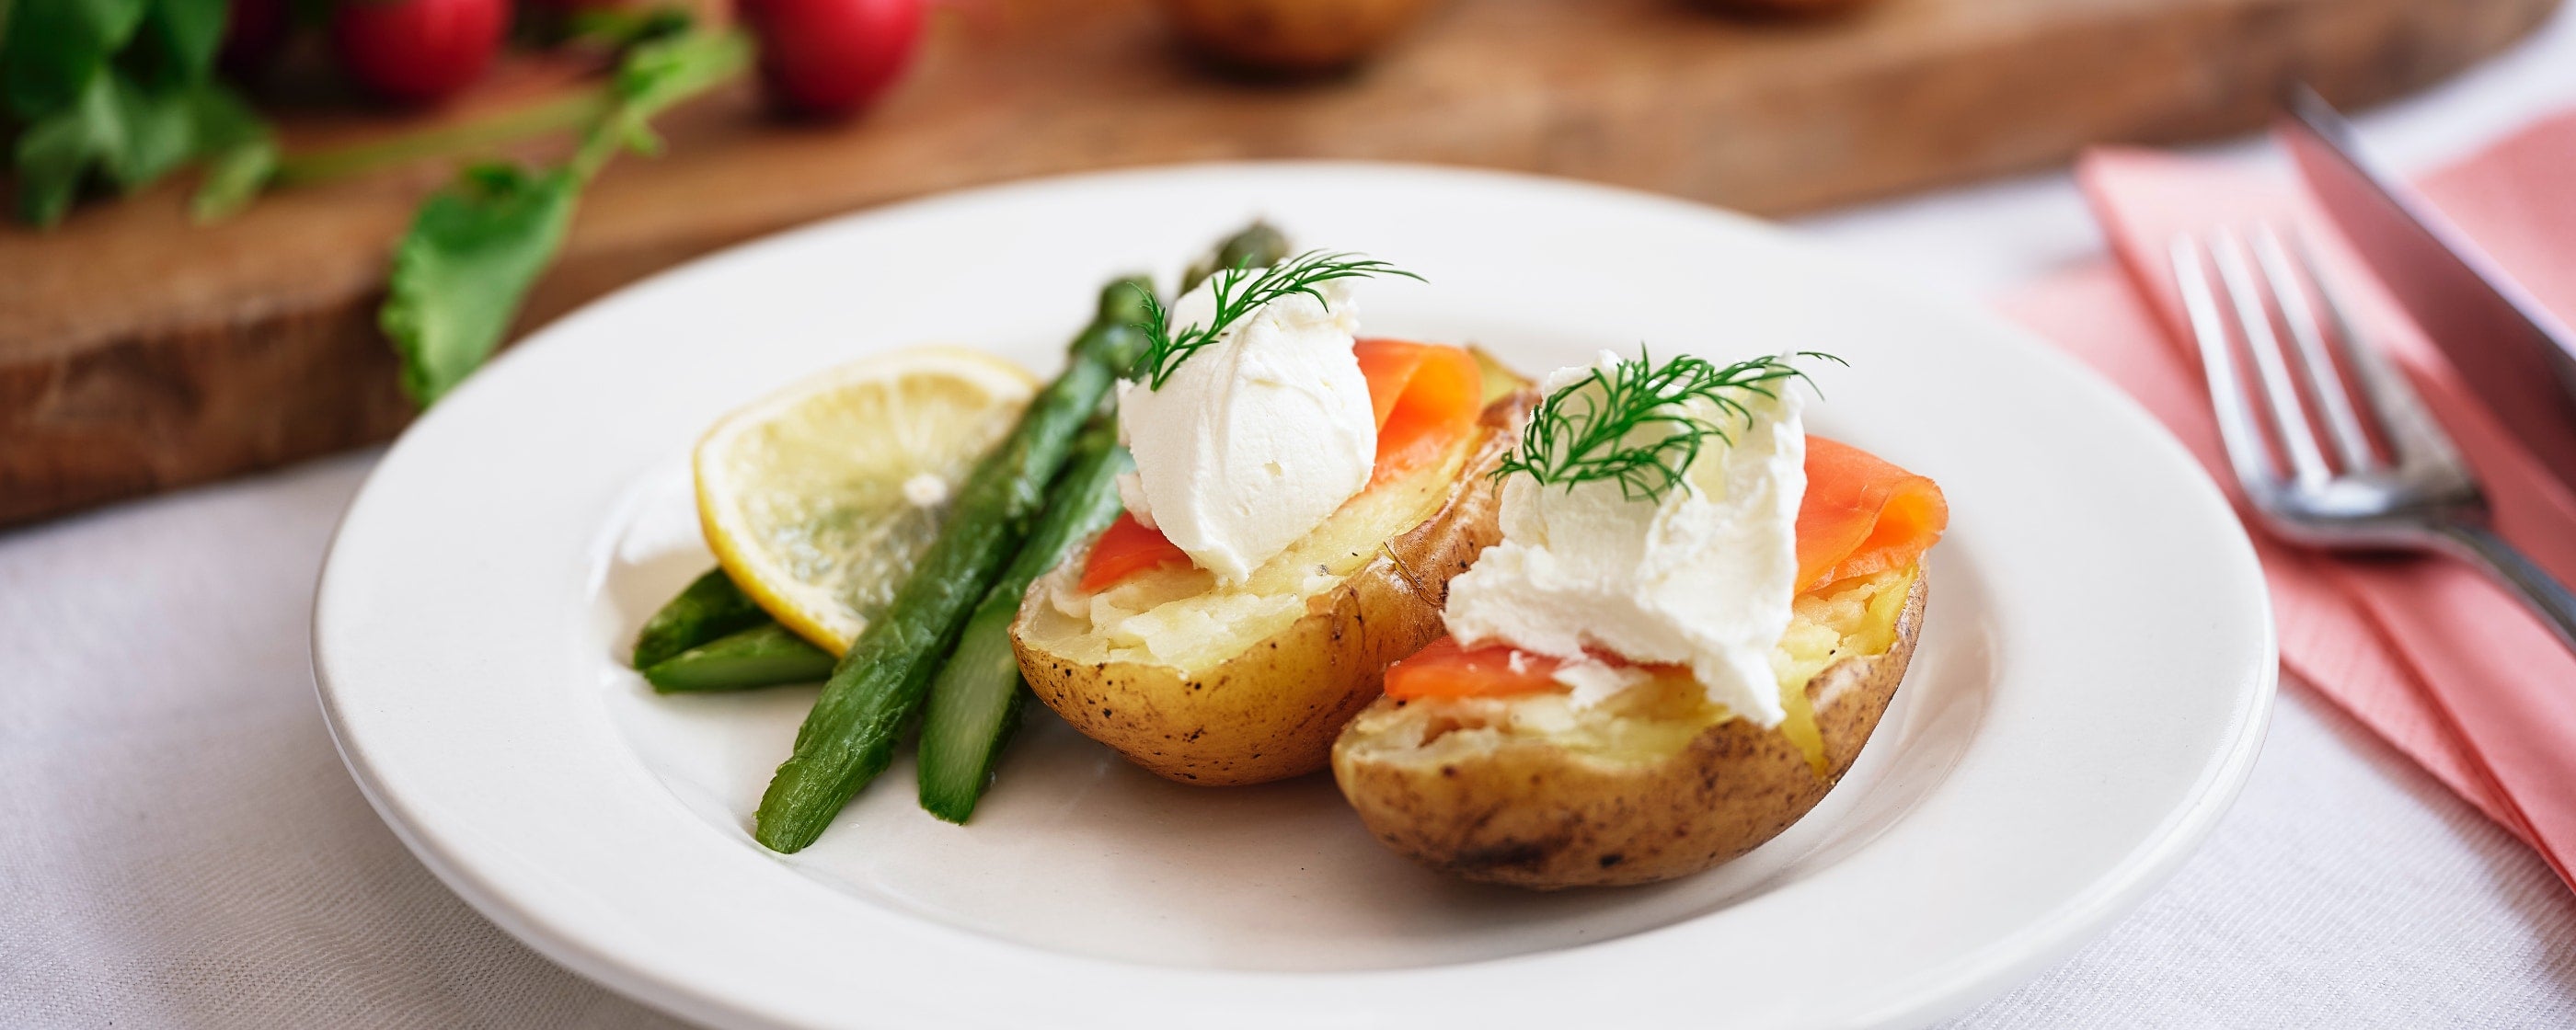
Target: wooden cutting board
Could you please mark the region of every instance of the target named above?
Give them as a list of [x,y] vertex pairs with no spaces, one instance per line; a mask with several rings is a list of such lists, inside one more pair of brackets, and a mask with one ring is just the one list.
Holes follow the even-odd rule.
[[[1229,82],[1177,52],[1146,0],[983,0],[939,25],[914,76],[879,111],[849,126],[786,125],[764,117],[746,85],[666,117],[667,155],[620,161],[592,188],[560,263],[533,294],[521,330],[652,271],[737,241],[830,214],[955,187],[1082,169],[1208,159],[1346,157],[1495,166],[1606,181],[1774,215],[2063,161],[2088,142],[2171,142],[2254,128],[2281,85],[2304,79],[2341,104],[2362,105],[2423,86],[2498,50],[2546,18],[2558,0],[1887,0],[1853,18],[1819,23],[1726,21],[1672,0],[1453,0],[1383,58],[1352,77],[1298,85]],[[388,250],[418,197],[447,173],[436,165],[277,194],[222,226],[190,226],[180,186],[82,208],[51,234],[0,228],[0,526],[386,439],[411,416],[373,321]],[[286,119],[289,143],[335,132],[328,112]]]

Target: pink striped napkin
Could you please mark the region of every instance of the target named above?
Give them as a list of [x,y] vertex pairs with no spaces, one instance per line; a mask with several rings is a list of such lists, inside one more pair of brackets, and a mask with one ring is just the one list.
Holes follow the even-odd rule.
[[[2283,665],[2539,852],[2566,881],[2576,886],[2576,659],[2515,599],[2466,565],[2446,559],[2360,559],[2323,556],[2272,540],[2253,532],[2278,615]],[[2317,248],[2370,338],[2405,367],[2480,475],[2496,507],[2499,530],[2566,582],[2576,583],[2576,500],[2472,398],[2440,355],[2383,295],[2282,167],[2256,171],[2125,148],[2088,153],[2077,172],[2118,262],[2057,277],[2009,301],[2007,310],[2126,388],[2163,421],[2234,495],[2165,256],[2175,233],[2267,219],[2298,227]],[[2563,319],[2576,311],[2576,111],[2538,124],[2418,183],[2436,206]]]

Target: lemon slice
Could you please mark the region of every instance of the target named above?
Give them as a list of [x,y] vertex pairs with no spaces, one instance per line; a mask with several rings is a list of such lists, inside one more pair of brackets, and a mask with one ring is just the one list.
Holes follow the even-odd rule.
[[819,374],[726,417],[706,434],[693,453],[696,495],[704,536],[729,576],[778,621],[815,644],[840,655],[893,596],[937,532],[952,497],[978,459],[1005,436],[1039,384],[1032,374],[1007,361],[961,348],[925,347],[877,356]]

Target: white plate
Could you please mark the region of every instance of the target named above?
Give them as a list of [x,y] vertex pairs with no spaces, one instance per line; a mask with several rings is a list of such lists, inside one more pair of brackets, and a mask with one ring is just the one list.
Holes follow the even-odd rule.
[[[2273,687],[2275,643],[2256,564],[2225,504],[2179,447],[2115,389],[1993,317],[1860,277],[1751,220],[1669,200],[1530,177],[1384,166],[1254,164],[1085,176],[965,193],[829,222],[685,266],[567,317],[471,380],[394,445],[348,513],[321,581],[314,646],[323,702],[348,764],[378,809],[433,871],[505,929],[578,972],[681,1015],[728,1025],[915,1027],[1316,1027],[1847,1026],[1916,1024],[1963,1009],[2064,954],[2169,873],[2230,802],[2255,756]],[[1734,357],[1795,347],[1838,353],[1853,367],[1823,373],[1814,425],[1939,479],[1955,514],[1933,563],[1929,621],[1907,685],[1856,769],[1819,810],[1773,844],[1711,874],[1660,887],[1535,895],[1447,883],[1377,848],[1322,777],[1240,791],[1178,788],[1131,768],[1040,712],[969,829],[920,813],[901,761],[804,854],[781,858],[754,845],[744,824],[814,691],[656,698],[618,660],[646,613],[710,561],[696,539],[683,458],[697,433],[726,410],[827,364],[926,340],[973,344],[1049,369],[1107,277],[1139,268],[1165,273],[1256,212],[1312,244],[1366,251],[1429,277],[1362,288],[1370,332],[1483,343],[1526,370],[1577,362],[1602,347]]]

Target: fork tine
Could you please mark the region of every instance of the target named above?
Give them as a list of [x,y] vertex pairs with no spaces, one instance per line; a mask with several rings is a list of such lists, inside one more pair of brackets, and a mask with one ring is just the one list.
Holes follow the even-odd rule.
[[2386,441],[2400,465],[2438,464],[2456,470],[2466,469],[2448,435],[2431,416],[2403,374],[2390,365],[2384,355],[2359,336],[2325,271],[2304,236],[2292,237],[2299,264],[2312,284],[2328,329],[2328,343],[2360,382],[2365,408],[2373,414],[2381,437]]
[[2223,228],[2213,232],[2209,245],[2219,273],[2220,282],[2228,294],[2264,394],[2271,423],[2297,481],[2307,484],[2323,483],[2331,474],[2311,428],[2298,386],[2287,369],[2263,290],[2245,259],[2245,246],[2233,231]]
[[2210,283],[2202,247],[2190,234],[2178,234],[2171,243],[2171,263],[2202,359],[2205,381],[2230,464],[2248,494],[2259,496],[2279,483],[2278,473],[2237,374],[2229,332]]
[[2270,224],[2258,224],[2253,240],[2256,259],[2296,347],[2290,352],[2318,409],[2345,472],[2367,470],[2380,465],[2352,404],[2352,398],[2341,373],[2322,336],[2320,323],[2306,300],[2312,276],[2302,276],[2287,256],[2280,234]]

